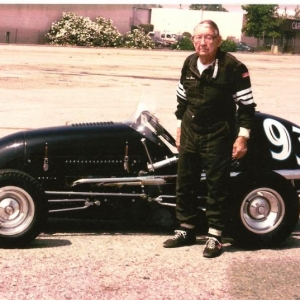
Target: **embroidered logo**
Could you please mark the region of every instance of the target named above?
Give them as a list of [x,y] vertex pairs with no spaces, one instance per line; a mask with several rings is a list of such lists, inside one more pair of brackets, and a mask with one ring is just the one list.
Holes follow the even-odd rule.
[[192,76],[186,76],[186,79],[189,80],[194,79],[194,77]]
[[250,77],[249,76],[249,72],[246,72],[242,74],[242,78]]

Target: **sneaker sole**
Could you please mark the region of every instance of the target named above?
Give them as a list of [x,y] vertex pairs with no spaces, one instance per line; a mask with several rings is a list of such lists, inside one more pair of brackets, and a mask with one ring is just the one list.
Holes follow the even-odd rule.
[[192,242],[188,242],[184,244],[178,245],[167,245],[163,244],[163,247],[166,248],[177,248],[181,247],[194,245],[196,242],[197,241],[190,241]]

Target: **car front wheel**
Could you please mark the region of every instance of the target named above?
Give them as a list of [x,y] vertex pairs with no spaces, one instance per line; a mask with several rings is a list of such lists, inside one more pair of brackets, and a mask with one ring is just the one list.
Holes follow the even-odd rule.
[[38,234],[42,231],[45,224],[46,224],[48,211],[47,208],[47,202],[40,186],[33,178],[23,172],[12,170],[4,170],[0,172],[0,247],[7,248],[16,248],[23,247],[35,239]]

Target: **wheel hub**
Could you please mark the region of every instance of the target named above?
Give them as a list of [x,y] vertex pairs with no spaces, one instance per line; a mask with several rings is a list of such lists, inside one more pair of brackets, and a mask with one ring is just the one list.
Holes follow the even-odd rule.
[[256,190],[255,190],[246,196],[244,201],[241,207],[241,218],[243,223],[250,231],[261,234],[266,233],[273,230],[279,225],[281,221],[285,211],[285,207],[284,202],[281,196],[274,190],[266,188],[261,188]]
[[260,197],[255,197],[255,198],[250,200],[249,210],[249,214],[252,218],[256,219],[260,219],[264,218],[268,215],[270,211],[270,207],[266,198]]
[[19,203],[15,200],[11,198],[5,198],[0,201],[0,218],[5,220],[9,220],[16,217],[19,213],[20,212],[20,208]]
[[265,215],[265,210],[266,212],[265,207],[258,207],[258,212],[263,215]]
[[12,215],[14,211],[13,207],[9,206],[7,207],[6,207],[5,211],[7,215]]

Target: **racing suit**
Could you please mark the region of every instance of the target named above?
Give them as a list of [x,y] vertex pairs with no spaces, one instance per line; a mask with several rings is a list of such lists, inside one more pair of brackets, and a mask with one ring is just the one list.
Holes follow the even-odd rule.
[[239,61],[233,56],[218,49],[215,61],[200,74],[197,67],[198,55],[195,53],[187,57],[183,65],[181,76],[177,89],[177,109],[175,113],[177,119],[181,121],[181,130],[176,195],[177,193],[176,215],[179,222],[194,225],[196,224],[197,210],[197,190],[199,186],[201,173],[204,169],[206,175],[207,193],[206,215],[209,227],[221,234],[224,227],[224,220],[225,202],[228,197],[228,189],[229,171],[233,142],[237,135],[237,127],[250,130],[256,106],[253,101],[251,84],[248,70],[244,64]]

